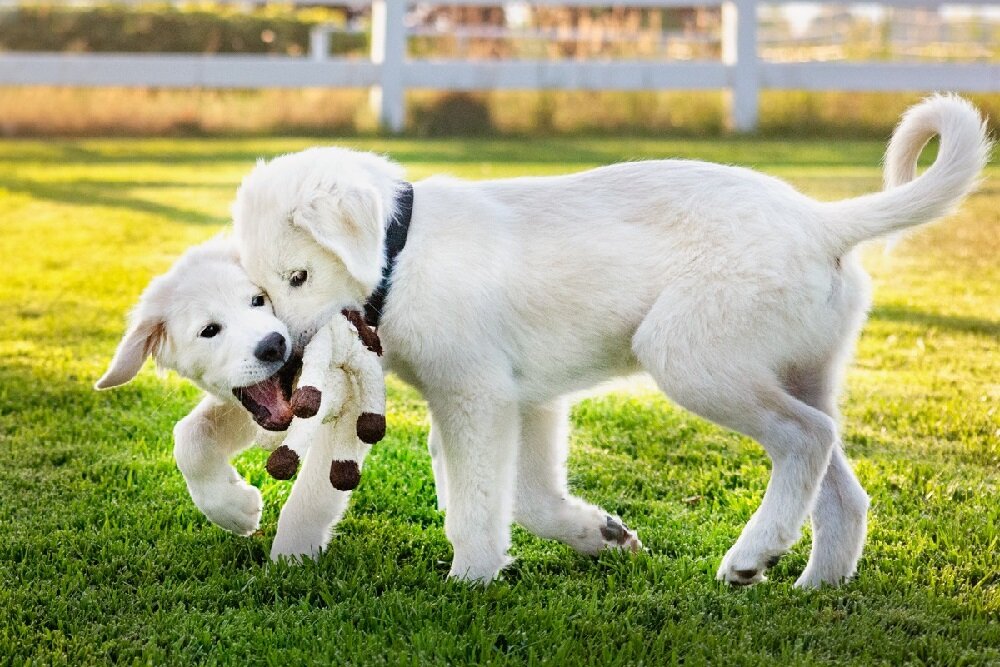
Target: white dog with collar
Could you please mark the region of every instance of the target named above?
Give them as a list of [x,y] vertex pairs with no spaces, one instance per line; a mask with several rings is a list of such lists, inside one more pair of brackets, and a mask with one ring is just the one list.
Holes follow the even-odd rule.
[[[990,149],[982,119],[971,105],[957,97],[932,97],[906,113],[887,150],[885,191],[839,202],[816,202],[777,179],[745,169],[678,159],[620,164],[566,176],[474,182],[435,177],[416,184],[408,239],[393,269],[379,330],[389,368],[423,392],[432,414],[430,442],[440,496],[447,506],[445,529],[454,549],[451,577],[491,581],[507,562],[512,520],[541,537],[558,539],[585,553],[638,546],[637,537],[609,513],[570,494],[566,486],[566,394],[615,376],[646,370],[673,401],[699,415],[758,440],[773,460],[772,477],[759,508],[721,562],[718,577],[735,584],[754,584],[797,539],[810,511],[814,530],[813,552],[797,586],[837,584],[853,576],[864,543],[868,500],[843,454],[837,426],[836,399],[842,373],[870,305],[869,284],[854,248],[867,240],[935,220],[953,210],[975,186]],[[232,209],[241,259],[253,281],[263,286],[299,347],[331,313],[364,304],[382,277],[387,221],[394,219],[403,175],[400,167],[376,155],[319,147],[259,164],[243,181]],[[918,153],[933,134],[942,136],[939,157],[926,173],[914,179]]]

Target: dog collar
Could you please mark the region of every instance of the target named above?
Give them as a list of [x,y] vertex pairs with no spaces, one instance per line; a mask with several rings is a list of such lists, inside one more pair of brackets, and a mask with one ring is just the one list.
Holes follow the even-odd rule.
[[386,226],[385,247],[385,261],[380,282],[367,300],[364,307],[364,317],[367,324],[373,327],[378,326],[388,291],[397,255],[405,245],[412,216],[414,193],[412,184],[403,181],[400,186],[395,199],[395,210],[393,215]]

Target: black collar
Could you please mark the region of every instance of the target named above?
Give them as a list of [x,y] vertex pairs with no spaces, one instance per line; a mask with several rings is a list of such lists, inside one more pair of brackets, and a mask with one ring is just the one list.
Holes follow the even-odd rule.
[[365,320],[369,326],[377,327],[379,323],[388,291],[396,258],[405,245],[412,216],[414,194],[412,183],[402,182],[396,195],[394,214],[386,226],[385,247],[385,262],[382,273],[382,279],[368,299],[364,307]]

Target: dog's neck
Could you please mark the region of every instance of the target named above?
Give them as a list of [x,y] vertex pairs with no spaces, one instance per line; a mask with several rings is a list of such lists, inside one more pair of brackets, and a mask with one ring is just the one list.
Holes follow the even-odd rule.
[[389,289],[397,255],[405,246],[412,216],[414,193],[412,184],[402,181],[397,191],[391,216],[387,222],[385,232],[385,261],[382,272],[382,278],[366,302],[364,308],[364,317],[367,324],[372,327],[378,327]]

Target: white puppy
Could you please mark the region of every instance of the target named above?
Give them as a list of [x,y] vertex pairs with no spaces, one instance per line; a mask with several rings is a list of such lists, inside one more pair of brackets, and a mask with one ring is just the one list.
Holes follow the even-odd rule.
[[[430,447],[444,458],[436,470],[440,496],[447,502],[446,532],[455,550],[450,576],[488,582],[507,562],[512,520],[540,536],[558,539],[585,553],[639,545],[637,540],[618,520],[566,490],[566,394],[614,376],[646,370],[672,400],[699,415],[757,439],[773,460],[772,478],[760,506],[718,568],[718,578],[737,584],[755,583],[796,540],[811,509],[815,536],[809,564],[796,585],[838,584],[853,575],[863,547],[868,500],[842,452],[835,404],[840,378],[870,303],[870,287],[854,247],[867,240],[947,215],[973,189],[988,156],[988,140],[978,112],[959,97],[933,97],[907,112],[886,155],[887,191],[829,204],[808,198],[780,180],[745,169],[691,161],[654,161],[614,165],[568,176],[475,182],[434,177],[414,185],[410,234],[393,267],[380,325],[387,366],[424,393],[432,414]],[[386,232],[407,192],[400,167],[375,155],[319,147],[259,164],[243,181],[232,208],[241,258],[251,278],[266,290],[298,346],[305,342],[320,323],[342,307],[359,307],[374,292],[386,263]],[[936,164],[913,182],[917,156],[932,135],[942,135]]]
[[[258,529],[262,508],[261,493],[242,479],[229,460],[256,441],[265,446],[276,447],[285,435],[261,429],[233,393],[238,387],[243,400],[253,399],[252,407],[263,412],[258,420],[271,430],[287,427],[268,416],[267,409],[279,400],[280,384],[293,379],[281,372],[292,353],[287,328],[274,314],[265,294],[249,279],[239,263],[235,246],[230,239],[219,237],[188,250],[167,273],[154,279],[143,293],[108,370],[95,386],[100,390],[130,382],[150,355],[160,367],[172,369],[201,387],[207,395],[174,429],[175,457],[195,504],[212,522],[238,535],[249,535]],[[280,516],[271,556],[314,556],[327,545],[332,527],[341,517],[351,494],[330,487],[330,461],[346,458],[362,459],[364,452],[335,452],[339,442],[355,442],[316,420],[297,420],[288,431],[288,443],[306,459]],[[343,427],[353,434],[354,422]],[[323,371],[314,363],[313,374]]]

